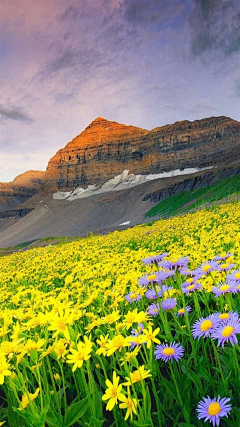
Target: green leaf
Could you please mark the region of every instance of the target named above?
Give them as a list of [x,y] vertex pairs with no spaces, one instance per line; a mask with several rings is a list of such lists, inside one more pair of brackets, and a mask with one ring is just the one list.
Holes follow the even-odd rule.
[[195,425],[187,423],[181,422],[177,424],[177,427],[197,427]]
[[100,420],[92,416],[91,415],[90,422],[86,425],[89,427],[102,427],[103,424],[105,420],[104,419]]
[[88,408],[89,406],[88,398],[86,397],[80,401],[69,406],[68,407],[65,413],[64,420],[64,427],[70,427],[80,419],[84,414]]
[[200,379],[198,375],[193,371],[189,368],[188,367],[185,363],[182,363],[182,367],[181,365],[182,370],[196,386],[198,389],[201,394],[202,392],[202,387]]
[[46,422],[49,426],[50,427],[63,427],[63,419],[62,415],[50,409],[51,410],[48,410],[46,417]]
[[137,427],[151,427],[151,424],[147,423],[149,424],[142,424],[141,422],[137,421],[133,421],[133,424]]

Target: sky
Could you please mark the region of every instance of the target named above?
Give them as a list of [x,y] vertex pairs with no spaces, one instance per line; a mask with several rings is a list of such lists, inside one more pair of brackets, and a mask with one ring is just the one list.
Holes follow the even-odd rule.
[[0,182],[12,181],[14,177],[28,170],[45,170],[51,157],[82,131],[97,117],[149,129],[182,120],[192,120],[224,115],[240,121],[240,0],[235,0],[0,0],[0,125]]

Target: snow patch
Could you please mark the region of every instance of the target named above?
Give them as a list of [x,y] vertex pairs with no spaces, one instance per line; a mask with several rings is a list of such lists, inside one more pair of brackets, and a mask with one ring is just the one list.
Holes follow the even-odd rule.
[[85,189],[80,187],[68,192],[57,192],[53,194],[53,199],[58,200],[66,200],[71,201],[80,198],[85,198],[93,195],[98,194],[104,193],[112,191],[119,191],[124,189],[133,187],[146,182],[157,179],[166,178],[182,175],[192,174],[200,171],[207,170],[214,168],[216,166],[209,166],[211,167],[199,168],[187,168],[182,170],[178,169],[170,171],[157,174],[140,175],[129,174],[129,170],[124,170],[122,174],[115,177],[106,182],[102,186],[90,185]]
[[130,224],[130,220],[125,222],[124,222],[118,225],[120,226],[129,225]]

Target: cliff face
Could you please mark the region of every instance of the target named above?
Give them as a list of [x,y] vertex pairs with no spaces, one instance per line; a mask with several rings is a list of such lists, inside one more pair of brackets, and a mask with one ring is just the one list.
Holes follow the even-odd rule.
[[236,159],[240,159],[240,123],[229,118],[223,116],[199,120],[193,122],[187,121],[178,122],[174,124],[161,127],[149,131],[131,126],[123,125],[100,118],[95,120],[79,135],[58,152],[49,162],[45,175],[44,192],[72,189],[79,186],[83,187],[91,184],[100,185],[117,175],[121,174],[124,169],[128,169],[130,173],[139,174],[160,173],[166,171],[191,167],[201,167],[221,165],[226,165]]
[[0,183],[0,211],[11,209],[20,204],[37,193],[40,187],[44,181],[45,172],[41,171],[36,171],[30,170],[16,177],[13,182],[4,183]]

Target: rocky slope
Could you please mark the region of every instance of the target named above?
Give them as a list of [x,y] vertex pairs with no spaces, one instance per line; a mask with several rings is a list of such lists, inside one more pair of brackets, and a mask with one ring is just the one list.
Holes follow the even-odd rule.
[[187,120],[148,131],[143,129],[111,122],[99,117],[95,120],[79,135],[70,142],[49,161],[45,176],[44,192],[53,192],[57,190],[67,190],[92,184],[100,185],[127,169],[131,173],[136,174],[159,173],[180,168],[196,167],[200,168],[213,165],[226,165],[236,158],[240,158],[240,123],[229,118],[221,116],[191,122]]
[[39,188],[43,183],[45,174],[45,172],[40,171],[36,171],[30,170],[16,177],[12,182],[4,183],[0,183],[0,212],[9,210],[13,209],[17,206],[22,204],[23,202],[31,197],[38,192]]

